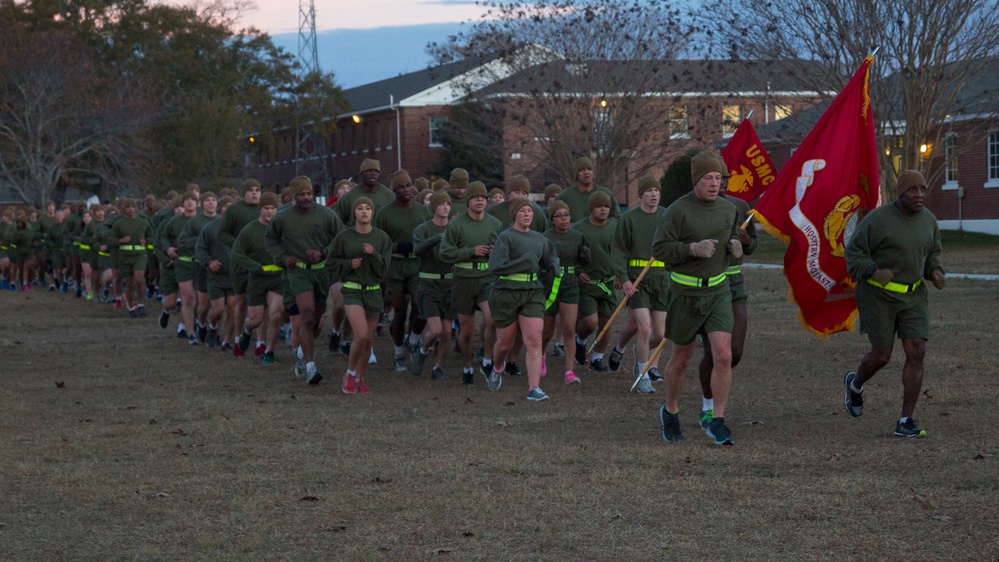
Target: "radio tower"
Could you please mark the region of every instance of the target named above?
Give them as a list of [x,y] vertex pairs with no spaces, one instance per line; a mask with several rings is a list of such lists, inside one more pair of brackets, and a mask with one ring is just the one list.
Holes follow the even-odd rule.
[[[316,195],[322,195],[328,179],[325,144],[324,140],[313,132],[314,120],[324,118],[324,116],[306,114],[306,105],[303,98],[316,94],[316,92],[302,92],[297,104],[296,119],[296,174],[309,176],[316,187]],[[304,84],[308,78],[314,79],[321,76],[318,58],[314,0],[299,0],[299,17],[300,21],[298,41],[299,79]]]

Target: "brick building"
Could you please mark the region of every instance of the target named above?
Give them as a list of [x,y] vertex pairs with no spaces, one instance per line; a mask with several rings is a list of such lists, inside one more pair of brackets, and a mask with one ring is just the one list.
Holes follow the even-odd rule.
[[[383,176],[405,167],[413,177],[428,176],[438,168],[444,148],[439,134],[453,104],[469,97],[501,104],[524,98],[526,87],[537,88],[541,77],[548,82],[539,86],[556,96],[591,96],[574,90],[573,75],[581,65],[563,61],[542,46],[527,47],[523,56],[530,64],[515,66],[501,61],[460,61],[344,90],[352,110],[336,117],[336,133],[326,149],[325,161],[330,181],[356,176],[361,160],[372,157],[381,161]],[[614,79],[640,70],[639,65],[659,64],[664,70],[636,96],[648,99],[664,117],[643,127],[643,143],[660,143],[669,148],[652,162],[637,158],[627,163],[619,174],[604,183],[616,192],[620,204],[634,204],[639,171],[661,175],[672,159],[693,147],[710,146],[732,134],[744,117],[752,110],[754,123],[767,123],[813,106],[821,93],[805,90],[799,85],[808,82],[778,63],[697,60],[654,63],[639,61],[598,61],[583,63],[587,71]],[[512,118],[502,123],[503,174],[527,173],[536,190],[553,181],[568,183],[575,178],[562,178],[537,152],[537,136]],[[247,155],[247,172],[266,184],[288,182],[296,173],[294,130],[276,131],[270,146],[256,146]],[[593,104],[608,103],[613,107],[620,95],[611,91],[593,95]],[[601,141],[595,138],[591,156],[599,154]],[[599,121],[600,111],[590,116]]]

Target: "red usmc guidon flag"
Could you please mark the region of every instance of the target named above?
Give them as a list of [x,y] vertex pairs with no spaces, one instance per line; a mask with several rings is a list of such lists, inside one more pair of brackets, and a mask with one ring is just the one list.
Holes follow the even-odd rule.
[[754,128],[748,119],[745,118],[720,154],[731,174],[726,193],[750,203],[762,194],[776,180],[776,170],[768,154],[764,148]]
[[855,284],[847,272],[844,256],[845,246],[861,218],[880,204],[878,157],[874,131],[874,122],[868,89],[868,72],[874,58],[869,56],[812,129],[756,205],[756,217],[766,230],[789,244],[784,259],[784,272],[790,286],[790,298],[799,306],[799,319],[806,328],[821,336],[853,329],[857,315],[853,291]]

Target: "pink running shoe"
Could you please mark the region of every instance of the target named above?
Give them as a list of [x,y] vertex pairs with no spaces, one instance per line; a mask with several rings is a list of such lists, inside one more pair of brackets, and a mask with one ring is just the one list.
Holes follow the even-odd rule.
[[263,356],[266,351],[266,345],[259,342],[255,349],[254,356],[258,358],[263,357]]
[[564,380],[565,384],[577,384],[581,383],[581,379],[580,379],[571,371],[566,371]]
[[349,374],[344,374],[343,380],[341,389],[344,394],[356,394],[358,391],[357,386],[357,379]]
[[356,384],[356,393],[361,394],[369,393],[370,391],[366,384],[365,380],[362,378],[358,378]]

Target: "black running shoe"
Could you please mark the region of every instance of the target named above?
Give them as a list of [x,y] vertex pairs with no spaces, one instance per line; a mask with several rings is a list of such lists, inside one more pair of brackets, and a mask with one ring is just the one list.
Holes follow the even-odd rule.
[[734,445],[734,441],[729,430],[724,422],[724,418],[714,417],[705,430],[708,437],[713,439],[714,444],[719,445]]
[[519,368],[515,362],[507,362],[505,368],[505,374],[512,376],[522,376],[523,372]]
[[244,352],[249,348],[251,335],[246,333],[244,329],[240,334],[238,338],[238,346],[240,351]]
[[584,366],[587,362],[585,341],[582,345],[577,340],[575,351],[575,358],[574,356],[575,363],[579,366]]
[[910,418],[905,422],[898,422],[892,435],[897,437],[916,438],[926,437],[927,433],[925,430],[919,428],[916,421]]
[[159,325],[162,329],[166,329],[168,325],[170,315],[167,310],[163,309],[159,318]]
[[198,339],[202,344],[206,343],[207,333],[207,326],[202,325],[198,324],[197,327],[197,333]]
[[609,371],[609,367],[604,364],[602,358],[591,359],[589,370],[597,372],[605,372]]
[[647,373],[651,382],[655,383],[663,380],[663,377],[660,375],[657,366],[652,366],[654,367],[649,368]]
[[850,388],[856,378],[856,372],[847,372],[844,378],[844,404],[849,414],[854,417],[860,417],[863,412],[863,396],[862,392],[855,392]]
[[659,413],[662,435],[665,441],[670,442],[679,442],[685,439],[682,432],[682,427],[679,418],[678,413],[668,413],[664,405],[659,408]]
[[609,356],[608,365],[610,370],[617,373],[619,369],[624,356],[624,352],[617,350],[616,345]]
[[332,353],[336,353],[338,351],[340,344],[340,334],[336,332],[331,332],[328,346],[328,350]]
[[474,382],[474,372],[463,371],[462,376],[462,385],[472,385]]

